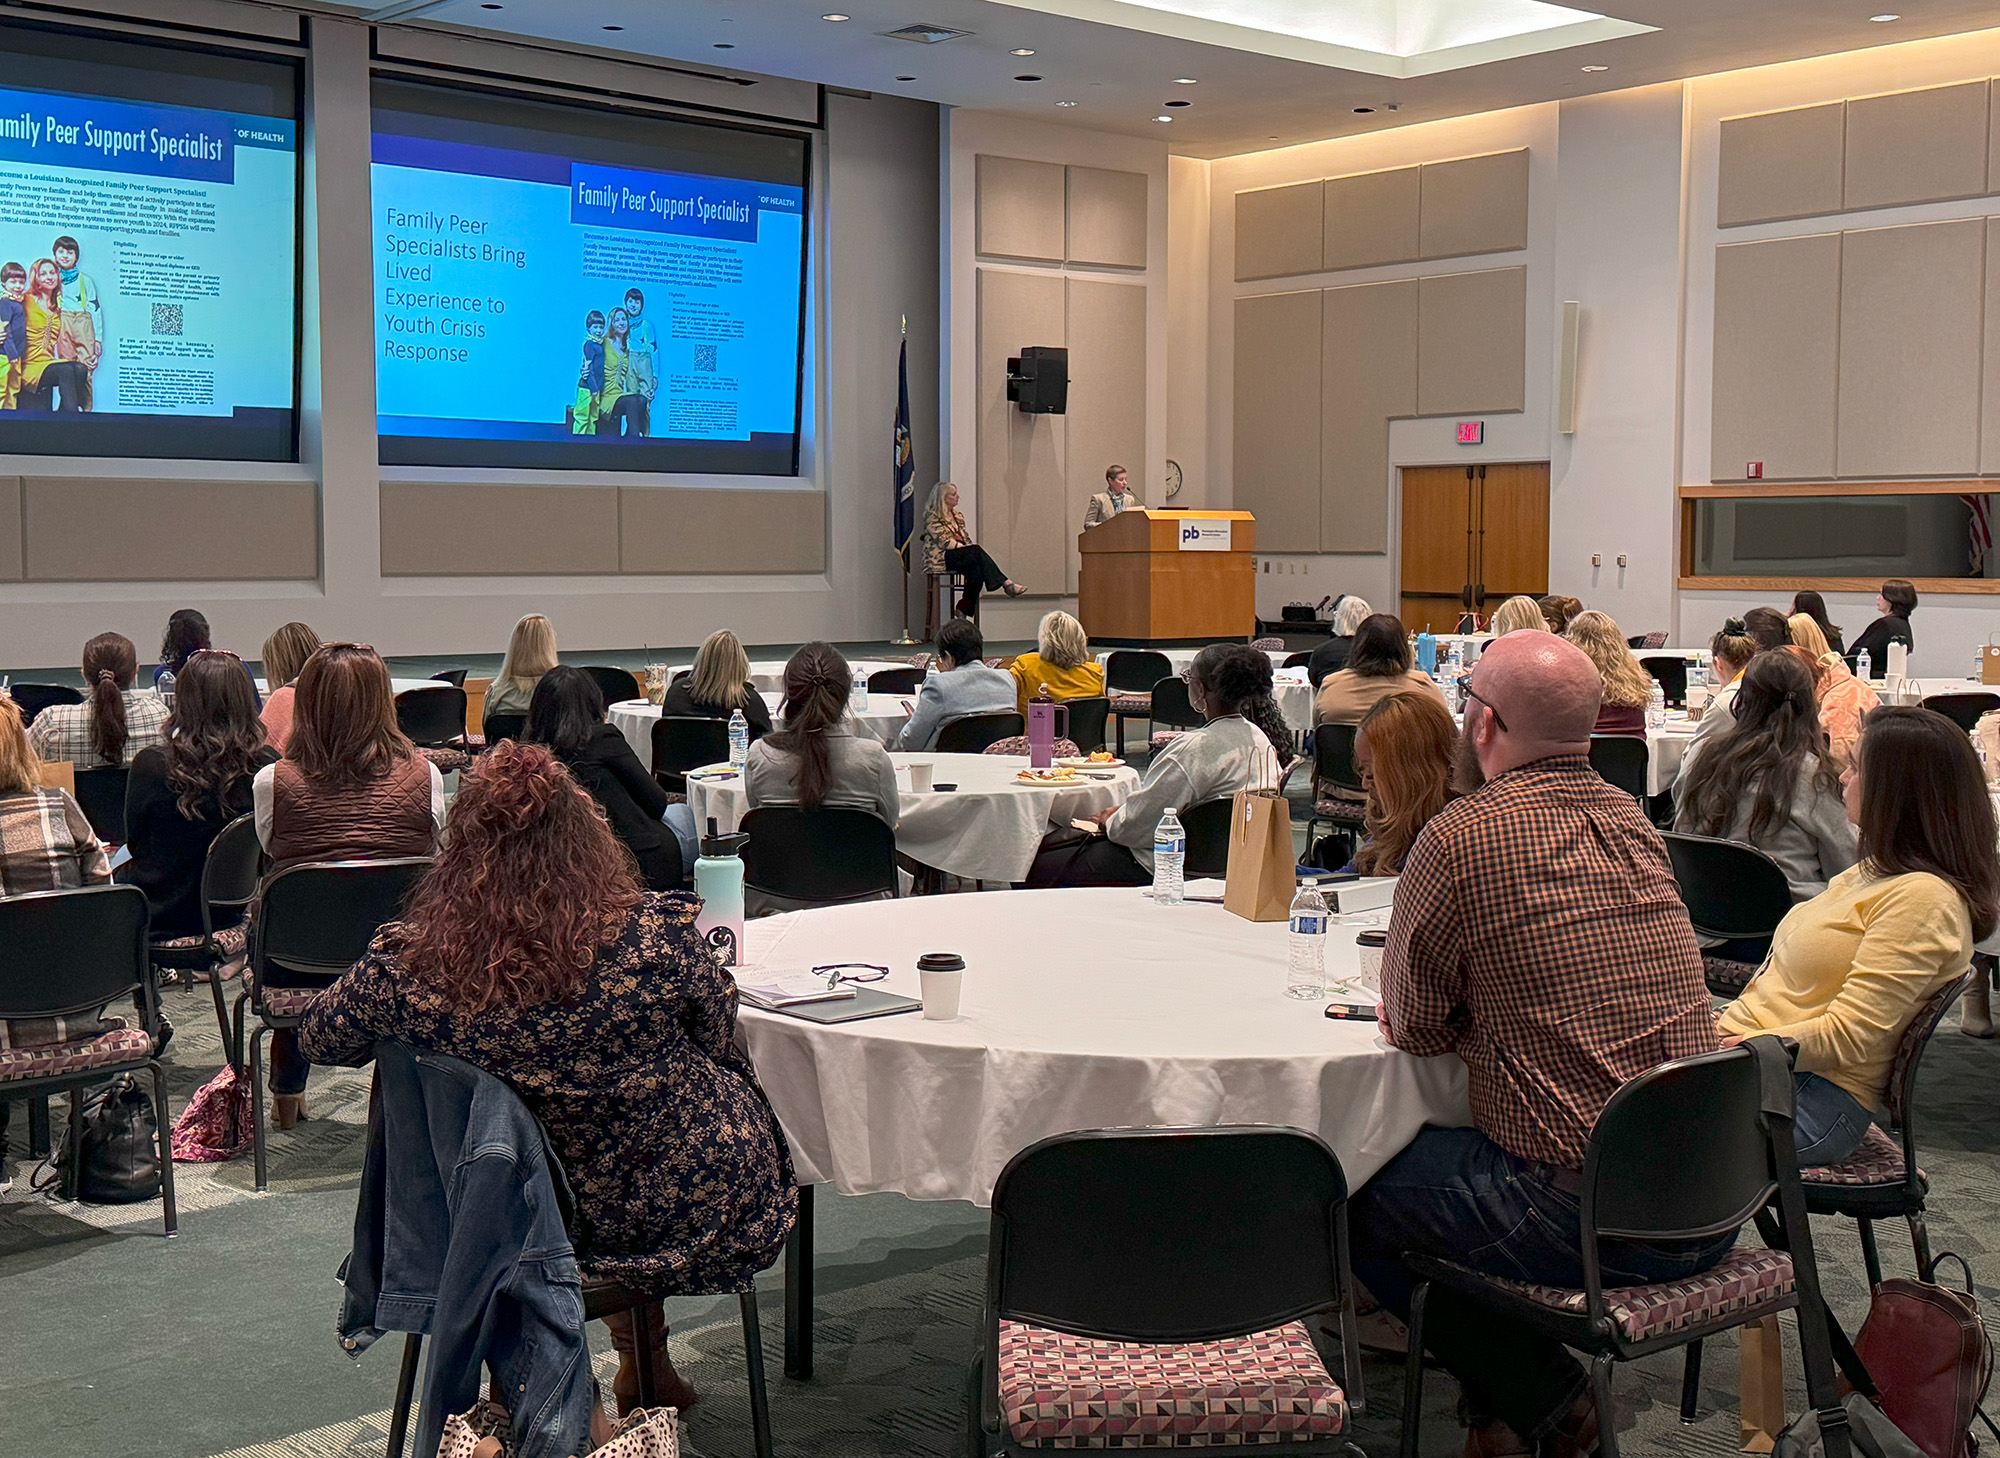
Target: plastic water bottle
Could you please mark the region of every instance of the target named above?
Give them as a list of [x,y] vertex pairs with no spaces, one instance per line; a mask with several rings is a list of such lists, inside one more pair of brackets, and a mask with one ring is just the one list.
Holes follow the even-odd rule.
[[728,751],[730,767],[740,770],[746,765],[749,740],[748,723],[742,711],[740,708],[732,710],[728,725]]
[[1161,905],[1178,905],[1182,903],[1184,892],[1185,831],[1173,807],[1168,807],[1156,829],[1153,851],[1154,873],[1152,893],[1155,900]]
[[1659,729],[1665,724],[1666,708],[1663,686],[1656,680],[1650,691],[1646,714],[1646,722],[1649,729]]
[[852,713],[858,714],[866,712],[869,707],[869,694],[867,676],[862,670],[856,669],[853,674],[851,686],[849,708]]
[[171,670],[162,670],[156,680],[156,690],[169,711],[173,709],[175,702],[176,676]]
[[1289,947],[1286,996],[1302,1000],[1315,1000],[1325,995],[1325,951],[1330,925],[1329,909],[1315,879],[1309,879],[1300,886],[1290,909]]
[[1873,665],[1871,652],[1864,650],[1859,654],[1857,663],[1858,677],[1865,682],[1873,679]]

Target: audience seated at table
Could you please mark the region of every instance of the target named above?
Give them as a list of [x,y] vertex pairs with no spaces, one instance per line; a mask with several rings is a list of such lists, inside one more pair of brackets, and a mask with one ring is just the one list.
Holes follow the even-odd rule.
[[1712,688],[1676,773],[1674,792],[1677,798],[1681,793],[1688,767],[1697,749],[1728,729],[1733,722],[1734,703],[1740,688],[1741,675],[1759,649],[1743,618],[1729,618],[1710,640]]
[[312,627],[294,620],[283,625],[264,641],[262,652],[262,665],[267,687],[267,695],[261,716],[268,741],[281,755],[288,743],[292,725],[295,682],[304,664],[322,644]]
[[1347,667],[1352,648],[1354,635],[1360,626],[1374,612],[1368,602],[1357,595],[1343,595],[1333,609],[1330,637],[1314,648],[1307,664],[1307,675],[1310,686],[1316,694],[1327,677]]
[[[459,1057],[507,1081],[541,1119],[577,1202],[573,1233],[582,1271],[666,1295],[742,1291],[775,1260],[797,1216],[797,1193],[789,1152],[769,1103],[735,1037],[737,990],[694,929],[697,899],[642,891],[629,855],[545,746],[503,742],[466,777],[435,866],[418,884],[404,919],[383,929],[364,958],[312,1004],[299,1030],[300,1048],[316,1063],[360,1066],[382,1038]],[[686,1408],[697,1396],[667,1358],[663,1312],[652,1307],[653,1367],[662,1404]],[[627,1411],[637,1402],[639,1356],[629,1313],[609,1321],[620,1361],[613,1393]]]
[[528,614],[519,619],[514,627],[500,668],[487,690],[483,713],[489,716],[498,713],[526,713],[536,685],[544,674],[557,665],[557,646],[555,632],[549,620],[541,614]]
[[577,668],[558,665],[541,678],[531,699],[524,734],[525,740],[547,746],[603,811],[614,833],[635,858],[641,878],[650,891],[673,891],[686,886],[686,871],[678,838],[662,820],[669,808],[668,795],[642,763],[621,732],[606,721],[603,694],[591,676]]
[[1880,698],[1868,684],[1855,676],[1840,656],[1828,650],[1816,624],[1808,615],[1800,614],[1790,619],[1791,651],[1812,670],[1821,726],[1826,734],[1833,759],[1842,768],[1851,762],[1863,718],[1880,705]]
[[1834,653],[1844,653],[1841,629],[1830,622],[1827,608],[1822,594],[1813,590],[1802,590],[1795,592],[1791,615],[1803,613],[1811,617],[1817,625]]
[[1276,788],[1282,776],[1268,735],[1242,713],[1246,704],[1272,687],[1272,669],[1268,654],[1239,644],[1216,644],[1201,649],[1186,672],[1190,705],[1205,718],[1204,725],[1172,740],[1154,754],[1132,796],[1102,822],[1100,833],[1068,827],[1046,837],[1029,874],[1028,886],[1144,885],[1152,881],[1154,832],[1169,807],[1181,813],[1245,789]]
[[1743,619],[1746,633],[1754,643],[1756,651],[1761,652],[1782,648],[1789,644],[1789,615],[1774,607],[1760,606],[1744,612]]
[[1569,624],[1585,608],[1580,600],[1573,597],[1549,593],[1538,599],[1547,631],[1560,636],[1565,633]]
[[1861,633],[1844,655],[1850,664],[1858,667],[1859,655],[1865,651],[1871,655],[1871,677],[1881,678],[1886,671],[1888,648],[1893,643],[1900,643],[1910,650],[1914,648],[1913,633],[1909,619],[1918,603],[1918,594],[1910,582],[1903,579],[1889,579],[1882,584],[1876,604],[1880,616]]
[[32,747],[18,704],[0,693],[0,897],[80,887],[110,880],[108,856],[76,800],[65,789],[41,787],[42,762]]
[[1915,707],[1887,707],[1870,716],[1859,742],[1859,756],[1845,778],[1845,805],[1859,827],[1860,863],[1834,877],[1826,891],[1794,909],[1778,927],[1768,961],[1740,997],[1720,1012],[1719,1027],[1730,1040],[1765,1033],[1796,1040],[1796,1135],[1802,1166],[1837,1164],[1855,1151],[1882,1102],[1900,1036],[1924,1000],[1967,969],[1974,942],[1992,936],[2000,919],[2000,864],[1995,857],[1996,822],[1981,770],[1966,734],[1943,715]]
[[1423,695],[1401,694],[1382,699],[1361,722],[1355,739],[1354,762],[1367,797],[1364,840],[1352,859],[1352,868],[1365,876],[1398,875],[1417,836],[1458,793],[1453,784],[1458,732],[1445,706]]
[[134,688],[137,669],[136,649],[131,640],[116,632],[97,635],[85,643],[82,659],[85,699],[79,704],[48,704],[36,717],[28,733],[36,754],[45,762],[70,761],[78,771],[107,766],[129,766],[139,751],[159,743],[168,708],[157,694]]
[[1495,612],[1489,622],[1489,631],[1495,639],[1513,632],[1531,630],[1548,631],[1548,623],[1538,600],[1524,595],[1516,595],[1505,600]]
[[182,608],[171,613],[164,631],[157,664],[152,675],[153,683],[157,687],[163,675],[169,673],[178,674],[191,653],[212,647],[211,628],[204,614],[194,608]]
[[1414,692],[1434,697],[1442,706],[1444,697],[1430,678],[1415,667],[1407,633],[1399,619],[1389,614],[1371,614],[1357,626],[1345,666],[1325,677],[1316,695],[1316,722],[1356,724],[1382,699],[1392,694]]
[[[307,862],[430,856],[445,813],[442,779],[436,767],[418,753],[397,726],[388,669],[372,648],[337,642],[321,646],[306,662],[296,683],[294,728],[284,759],[258,770],[253,782],[254,820],[273,872]],[[291,1030],[277,1029],[272,1034],[270,1082],[276,1124],[288,1129],[304,1116],[303,1095],[309,1070]]]
[[1029,700],[1041,696],[1057,701],[1104,695],[1106,675],[1090,651],[1087,637],[1079,621],[1064,611],[1046,613],[1038,626],[1036,650],[1017,656],[1008,669],[1016,685],[1016,710],[1025,716]]
[[1839,771],[1826,751],[1810,672],[1790,653],[1757,654],[1741,676],[1729,726],[1703,743],[1688,747],[1678,782],[1675,830],[1747,843],[1769,854],[1784,871],[1795,900],[1805,901],[1823,892],[1831,878],[1856,863],[1856,837],[1842,800]]
[[890,747],[900,750],[928,750],[935,746],[939,733],[949,722],[969,716],[1016,711],[1017,681],[1008,673],[986,666],[983,661],[984,642],[978,626],[966,617],[955,617],[941,627],[935,641],[935,665],[922,684],[905,723]]
[[1646,730],[1646,710],[1655,682],[1639,662],[1615,621],[1609,615],[1591,609],[1572,617],[1564,636],[1582,650],[1599,670],[1602,686],[1602,703],[1593,733],[1644,737]]
[[[1474,667],[1460,746],[1461,774],[1479,789],[1441,811],[1417,839],[1403,867],[1382,968],[1382,1037],[1417,1057],[1457,1052],[1467,1065],[1473,1128],[1428,1128],[1354,1197],[1351,1217],[1356,1274],[1390,1311],[1405,1316],[1414,1282],[1404,1252],[1443,1256],[1495,1275],[1571,1287],[1582,1286],[1577,1182],[1593,1123],[1620,1084],[1662,1062],[1713,1050],[1718,1042],[1698,949],[1662,843],[1633,797],[1599,778],[1586,757],[1603,687],[1596,665],[1574,644],[1546,634],[1516,633],[1491,644]],[[1599,1427],[1583,1370],[1559,1343],[1439,1287],[1431,1291],[1425,1333],[1429,1350],[1462,1383],[1472,1454],[1593,1453]],[[1734,1230],[1691,1244],[1605,1242],[1599,1247],[1605,1286],[1685,1278],[1715,1265],[1736,1239]]]
[[710,634],[696,654],[690,674],[668,685],[661,706],[662,715],[726,719],[739,708],[744,714],[753,740],[772,731],[772,718],[767,704],[752,682],[748,657],[737,635],[726,629]]
[[132,858],[118,870],[118,879],[143,888],[150,908],[150,931],[156,937],[194,935],[203,931],[202,876],[210,845],[227,823],[253,811],[253,779],[280,756],[267,742],[248,678],[234,658],[209,651],[189,657],[177,680],[174,710],[163,743],[143,749],[132,763],[126,802],[127,847]]

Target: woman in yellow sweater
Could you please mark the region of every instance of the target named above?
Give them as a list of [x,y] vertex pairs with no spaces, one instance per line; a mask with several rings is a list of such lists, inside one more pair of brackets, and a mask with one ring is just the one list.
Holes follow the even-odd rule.
[[2000,925],[2000,878],[1995,819],[1979,764],[1965,733],[1941,714],[1914,707],[1884,707],[1871,715],[1861,733],[1856,760],[1842,778],[1848,815],[1859,827],[1859,863],[1833,878],[1825,892],[1793,909],[1774,933],[1770,957],[1739,999],[1721,1012],[1717,1024],[1729,1043],[1761,1032],[1797,1039],[1796,1134],[1802,1167],[1841,1163],[1858,1147],[1882,1101],[1898,1041],[1922,1002],[1968,967],[1973,945]]
[[1009,668],[1016,683],[1019,712],[1026,714],[1029,700],[1044,694],[1055,701],[1098,696],[1105,694],[1105,674],[1090,652],[1087,636],[1078,619],[1060,610],[1045,614],[1038,628],[1038,651],[1017,656]]

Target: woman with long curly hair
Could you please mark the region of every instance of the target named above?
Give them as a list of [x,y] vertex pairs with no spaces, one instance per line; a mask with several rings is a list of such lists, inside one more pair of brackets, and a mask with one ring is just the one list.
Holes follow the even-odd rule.
[[1353,868],[1365,875],[1397,875],[1421,830],[1457,795],[1452,785],[1458,733],[1446,708],[1427,696],[1400,693],[1381,700],[1363,719],[1356,733],[1354,761],[1366,791],[1365,840],[1353,858]]
[[1592,609],[1576,613],[1562,634],[1589,656],[1598,669],[1603,685],[1601,708],[1593,733],[1643,736],[1646,731],[1645,712],[1655,681],[1639,662],[1616,623],[1609,615]]
[[[633,860],[591,801],[545,746],[508,741],[495,747],[466,778],[434,865],[414,889],[405,919],[385,926],[361,961],[313,1002],[299,1030],[301,1048],[314,1062],[360,1066],[380,1039],[392,1039],[461,1058],[507,1081],[541,1119],[577,1199],[574,1237],[583,1270],[661,1295],[744,1290],[776,1257],[796,1217],[797,1193],[787,1145],[747,1059],[734,1043],[737,989],[693,927],[700,902],[689,895],[642,891]],[[661,1403],[685,1409],[696,1397],[666,1356],[664,1313],[653,1305],[654,1367]],[[613,1391],[628,1410],[638,1395],[638,1357],[629,1315],[609,1321],[621,1361]]]

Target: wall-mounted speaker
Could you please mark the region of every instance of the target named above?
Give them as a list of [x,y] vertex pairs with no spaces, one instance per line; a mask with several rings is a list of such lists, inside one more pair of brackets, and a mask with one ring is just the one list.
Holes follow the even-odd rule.
[[1562,306],[1559,364],[1559,378],[1557,386],[1558,433],[1567,435],[1576,433],[1578,358],[1581,307],[1579,301],[1565,301]]
[[1009,357],[1006,399],[1015,403],[1023,413],[1066,414],[1068,376],[1066,348],[1032,346],[1023,348],[1020,357]]

